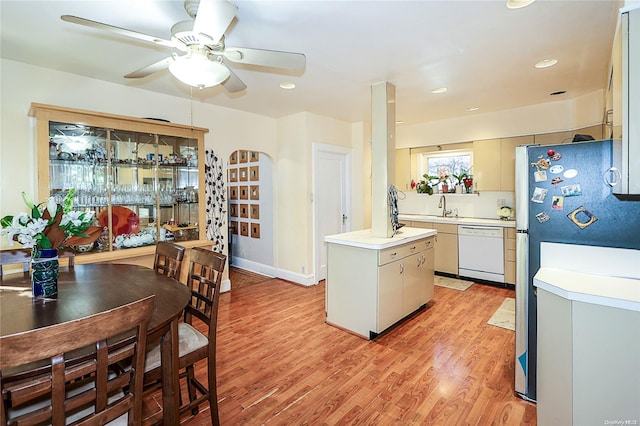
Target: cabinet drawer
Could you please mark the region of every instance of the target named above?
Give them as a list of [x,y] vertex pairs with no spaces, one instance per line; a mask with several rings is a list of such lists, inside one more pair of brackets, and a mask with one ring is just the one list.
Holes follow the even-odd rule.
[[380,250],[379,253],[378,265],[384,265],[391,262],[402,259],[406,257],[427,249],[428,248],[433,247],[433,237],[428,239],[420,240],[389,248]]
[[428,229],[434,229],[434,225],[433,222],[427,222],[415,221],[411,221],[410,223],[410,227]]
[[435,244],[435,237],[431,237],[427,239],[422,241],[421,240],[422,249],[426,250],[427,249],[433,248]]
[[458,226],[459,225],[455,224],[434,223],[434,229],[435,229],[440,233],[456,234],[457,235],[458,230]]
[[385,249],[379,251],[379,256],[378,265],[384,265],[391,262],[401,259],[409,254],[407,248],[403,245],[397,246]]

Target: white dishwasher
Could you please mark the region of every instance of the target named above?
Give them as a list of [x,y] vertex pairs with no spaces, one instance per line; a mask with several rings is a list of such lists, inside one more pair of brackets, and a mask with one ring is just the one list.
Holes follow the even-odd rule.
[[504,283],[504,260],[503,237],[503,228],[499,227],[464,225],[458,225],[459,276],[474,278],[496,282]]

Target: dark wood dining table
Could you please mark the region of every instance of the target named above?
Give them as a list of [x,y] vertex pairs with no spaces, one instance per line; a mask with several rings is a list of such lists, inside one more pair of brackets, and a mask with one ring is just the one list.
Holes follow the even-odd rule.
[[32,298],[30,278],[22,274],[6,275],[0,280],[0,335],[4,336],[68,321],[105,311],[140,299],[150,295],[155,295],[154,309],[148,328],[148,340],[161,339],[162,386],[163,402],[163,419],[165,425],[179,425],[178,338],[178,320],[183,310],[188,303],[191,293],[187,286],[145,267],[125,264],[91,264],[89,265],[78,265],[71,269],[61,268],[59,273],[57,297],[49,299]]

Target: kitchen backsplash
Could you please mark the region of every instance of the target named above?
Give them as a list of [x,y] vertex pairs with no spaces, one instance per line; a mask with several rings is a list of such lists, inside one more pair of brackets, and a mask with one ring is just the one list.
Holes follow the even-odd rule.
[[[499,207],[503,205],[513,208],[515,212],[514,192],[482,192],[478,194],[444,194],[446,198],[446,206],[449,211],[457,208],[459,217],[469,217],[495,219],[499,218],[496,212]],[[442,215],[442,209],[438,205],[442,194],[433,193],[433,195],[419,194],[415,191],[410,191],[402,192],[398,191],[398,207],[400,214]]]

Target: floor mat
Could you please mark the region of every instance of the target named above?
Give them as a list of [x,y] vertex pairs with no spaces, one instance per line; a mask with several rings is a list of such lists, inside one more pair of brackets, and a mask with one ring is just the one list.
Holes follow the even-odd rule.
[[511,330],[515,330],[515,298],[506,298],[498,309],[493,315],[488,322],[487,324]]
[[438,286],[463,291],[467,290],[474,283],[471,281],[461,280],[459,279],[436,275],[435,277],[434,284]]

